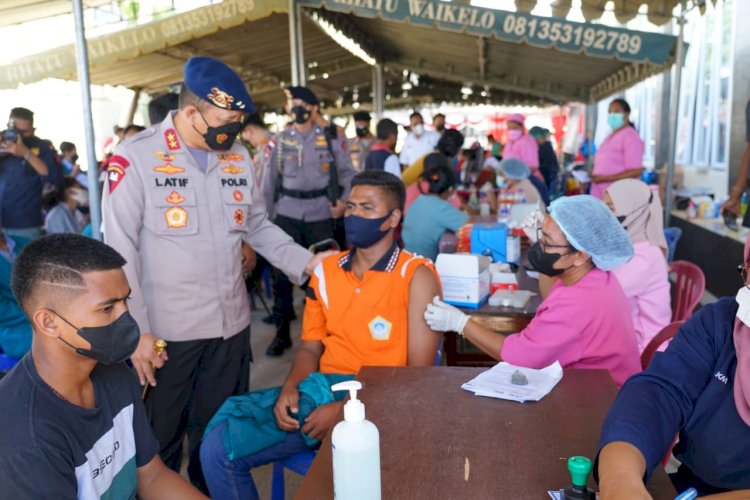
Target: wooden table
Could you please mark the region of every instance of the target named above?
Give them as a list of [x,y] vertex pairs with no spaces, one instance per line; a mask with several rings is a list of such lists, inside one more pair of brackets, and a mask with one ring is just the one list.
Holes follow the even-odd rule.
[[[528,277],[525,269],[520,268],[517,274],[519,289],[531,291],[537,294],[531,298],[523,310],[509,307],[500,307],[490,306],[487,301],[478,309],[462,308],[464,312],[471,315],[474,320],[482,324],[491,330],[505,335],[521,331],[529,324],[542,300],[539,291],[538,280]],[[447,366],[491,366],[497,362],[487,355],[456,334],[450,332],[444,334],[443,347]]]
[[[366,405],[366,416],[380,429],[382,499],[479,499],[504,498],[516,500],[549,498],[546,491],[568,486],[571,482],[565,461],[572,455],[582,455],[594,459],[602,422],[618,390],[606,370],[566,370],[563,379],[553,391],[540,402],[524,404],[475,396],[459,386],[481,372],[479,368],[444,367],[414,368],[364,367],[357,378],[365,385],[359,396]],[[333,493],[330,432],[322,445],[313,464],[296,495],[297,499],[332,499]],[[673,499],[676,493],[663,469],[659,468],[652,477],[648,488],[655,499]],[[468,459],[468,480],[464,475]]]

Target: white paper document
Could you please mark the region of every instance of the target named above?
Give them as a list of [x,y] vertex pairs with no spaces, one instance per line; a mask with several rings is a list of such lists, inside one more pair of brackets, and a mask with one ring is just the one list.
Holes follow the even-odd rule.
[[[505,362],[501,362],[463,385],[462,388],[480,396],[491,397],[519,402],[534,401],[539,401],[551,391],[563,377],[563,370],[558,361],[545,368],[538,370],[514,366]],[[526,377],[528,384],[524,385],[519,385],[512,383],[511,378],[517,370]]]

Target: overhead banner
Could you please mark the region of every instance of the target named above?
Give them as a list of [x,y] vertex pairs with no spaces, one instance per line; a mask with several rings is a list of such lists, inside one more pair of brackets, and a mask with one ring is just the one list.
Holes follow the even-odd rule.
[[[90,67],[104,66],[160,50],[168,46],[174,46],[194,38],[199,38],[223,29],[227,29],[254,20],[264,18],[276,12],[286,13],[288,6],[287,0],[224,0],[223,2],[172,15],[157,21],[126,29],[104,36],[87,39]],[[15,88],[20,83],[28,83],[51,77],[75,79],[76,75],[75,46],[71,44],[25,58],[0,68],[0,88]]]
[[553,48],[563,51],[639,63],[648,62],[658,65],[666,64],[672,59],[677,40],[675,36],[636,31],[602,25],[569,21],[559,18],[552,18],[485,8],[438,0],[295,0],[300,6],[323,7],[328,10],[369,18],[379,17],[386,21],[407,22],[417,26],[436,27],[442,30],[465,33],[515,43],[523,43],[542,48]]

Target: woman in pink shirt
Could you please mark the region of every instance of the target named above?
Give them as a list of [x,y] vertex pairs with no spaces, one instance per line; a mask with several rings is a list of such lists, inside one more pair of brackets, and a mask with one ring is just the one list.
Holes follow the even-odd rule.
[[507,125],[508,129],[507,133],[508,137],[508,141],[505,145],[502,153],[503,159],[512,158],[516,158],[526,163],[535,175],[542,177],[539,171],[539,146],[536,140],[526,133],[524,126],[525,118],[523,115],[517,113],[509,116]]
[[599,147],[595,156],[593,171],[591,177],[591,195],[601,199],[605,191],[613,182],[623,179],[632,178],[639,179],[642,173],[643,163],[644,144],[633,125],[629,120],[630,106],[624,99],[615,99],[610,104],[609,108],[608,123],[612,132]]
[[628,302],[616,278],[608,271],[620,266],[632,257],[633,249],[628,236],[604,203],[590,196],[583,195],[554,200],[538,232],[538,241],[529,249],[528,256],[530,264],[540,272],[540,287],[544,299],[532,321],[523,331],[505,337],[487,329],[459,310],[435,298],[424,313],[426,321],[434,331],[456,331],[492,357],[515,365],[540,369],[558,360],[564,367],[596,369],[607,369],[617,384],[621,385],[632,375],[640,371],[640,361]]
[[603,200],[618,218],[629,236],[634,248],[634,258],[613,271],[630,303],[639,352],[642,353],[648,344],[671,320],[672,312],[667,260],[667,243],[663,233],[662,207],[658,193],[653,191],[642,181],[634,179],[626,179],[613,183],[604,194]]

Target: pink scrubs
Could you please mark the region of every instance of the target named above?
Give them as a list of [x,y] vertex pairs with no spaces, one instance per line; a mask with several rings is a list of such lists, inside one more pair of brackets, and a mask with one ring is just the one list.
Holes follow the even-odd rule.
[[533,171],[539,169],[539,159],[538,144],[536,140],[527,134],[521,135],[521,137],[514,141],[509,140],[504,147],[502,154],[503,158],[516,158],[524,162]]
[[668,276],[668,268],[666,260],[661,248],[647,241],[633,243],[634,251],[634,256],[630,261],[613,271],[623,289],[631,307],[633,323],[637,339],[639,353],[643,352],[650,341],[667,325],[671,322],[671,288]]
[[[628,126],[615,133],[609,135],[599,147],[595,156],[593,171],[593,175],[615,175],[631,169],[642,168],[643,164],[644,144],[637,131],[632,127]],[[601,199],[605,191],[614,182],[604,182],[600,183],[592,183],[590,195]]]
[[559,361],[563,367],[590,369],[607,369],[616,383],[620,386],[632,375],[642,370],[632,323],[630,307],[616,278],[609,272],[593,269],[575,284],[567,286],[558,280],[553,286],[549,296],[543,301],[529,325],[522,332],[506,337],[500,354],[502,360],[515,365],[538,369]]

